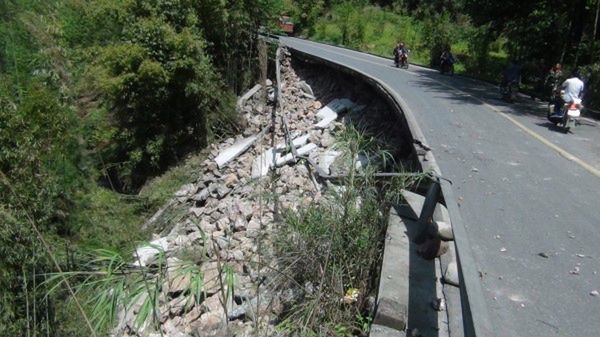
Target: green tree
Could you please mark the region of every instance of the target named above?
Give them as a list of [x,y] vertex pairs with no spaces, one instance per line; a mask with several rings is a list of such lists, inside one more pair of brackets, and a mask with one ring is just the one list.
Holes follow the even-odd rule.
[[116,131],[107,154],[112,162],[124,163],[114,168],[113,173],[124,190],[137,189],[147,178],[163,170],[191,150],[205,146],[211,132],[208,121],[233,110],[225,88],[213,70],[209,59],[204,50],[205,45],[193,26],[179,29],[167,23],[163,17],[141,17],[126,31],[127,41],[104,48],[99,59],[100,86],[106,97]]

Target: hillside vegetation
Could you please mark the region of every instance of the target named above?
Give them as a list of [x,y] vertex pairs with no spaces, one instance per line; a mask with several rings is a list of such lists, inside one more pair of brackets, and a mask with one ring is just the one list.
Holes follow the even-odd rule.
[[[270,16],[279,7],[270,0],[221,1],[205,0],[76,0],[54,1],[6,0],[0,2],[0,224],[0,336],[89,336],[79,312],[64,304],[69,294],[57,292],[46,298],[45,275],[58,269],[51,257],[65,270],[78,261],[83,249],[105,247],[127,251],[145,236],[138,230],[145,216],[157,209],[182,183],[189,179],[202,155],[196,153],[212,140],[227,136],[238,129],[234,106],[235,95],[255,82],[258,69],[256,32],[259,26],[275,21]],[[184,165],[161,178],[152,179],[187,158]]]
[[498,81],[509,60],[514,60],[523,66],[523,81],[526,90],[536,91],[538,96],[545,97],[550,94],[543,84],[548,71],[554,63],[562,63],[565,77],[576,67],[580,69],[588,88],[584,99],[589,107],[600,108],[600,0],[578,0],[570,2],[555,0],[515,1],[490,1],[468,0],[451,1],[433,0],[379,0],[329,1],[315,0],[307,1],[287,0],[285,8],[296,24],[296,34],[316,40],[342,45],[385,56],[391,56],[393,47],[399,42],[404,42],[411,51],[412,62],[437,67],[442,49],[450,45],[458,61],[456,71],[491,81]]

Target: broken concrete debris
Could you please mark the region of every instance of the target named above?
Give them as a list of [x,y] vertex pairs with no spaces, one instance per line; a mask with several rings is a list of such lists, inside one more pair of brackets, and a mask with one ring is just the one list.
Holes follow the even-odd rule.
[[[338,118],[338,114],[347,111],[356,106],[353,102],[348,99],[336,99],[332,101],[323,108],[318,111],[316,115],[320,120],[315,126],[316,128],[321,129],[327,128],[330,124]],[[365,106],[361,106],[361,111],[363,107]]]
[[[160,333],[151,322],[136,324],[137,314],[145,299],[141,295],[126,311],[120,312],[113,336],[254,336],[258,330],[264,336],[276,336],[275,325],[285,307],[292,305],[303,297],[303,292],[310,293],[317,291],[312,284],[301,290],[282,287],[277,282],[277,261],[273,255],[272,235],[276,226],[277,208],[297,209],[323,198],[326,190],[343,190],[343,186],[317,178],[329,175],[340,163],[345,150],[336,143],[335,133],[345,127],[345,123],[371,125],[378,133],[387,135],[386,143],[393,144],[395,153],[402,153],[401,124],[391,123],[389,108],[370,93],[337,85],[345,81],[331,81],[321,72],[304,71],[302,79],[288,57],[281,59],[282,97],[284,105],[275,111],[275,89],[272,81],[266,80],[266,87],[257,85],[238,100],[238,109],[246,122],[240,135],[209,147],[210,157],[204,161],[197,180],[183,186],[175,194],[169,210],[162,211],[158,216],[168,218],[157,237],[147,245],[139,247],[134,255],[134,265],[151,273],[156,273],[154,266],[160,255],[165,258],[170,268],[175,268],[190,257],[200,267],[203,296],[195,298],[189,290],[193,282],[189,276],[175,273],[168,275],[157,299]],[[358,159],[362,168],[377,159],[361,155]],[[278,194],[278,204],[260,199],[273,192]],[[234,282],[232,290],[223,277],[232,272]],[[298,156],[309,159],[300,163],[291,150],[290,143]],[[278,179],[272,181],[266,177],[271,172],[276,172]],[[272,119],[273,112],[286,118]],[[368,118],[361,112],[368,108],[370,112]],[[353,303],[357,300],[350,295],[347,301]]]
[[[260,84],[257,84],[242,96],[239,98],[237,102],[238,108],[240,108],[245,105],[245,103],[257,93],[262,87]],[[272,83],[271,84],[267,83],[269,87]]]
[[242,139],[231,146],[227,148],[218,155],[215,160],[219,168],[221,168],[227,163],[245,151],[253,144],[257,137],[258,136],[254,135],[249,137]]
[[147,245],[142,246],[138,248],[134,254],[134,258],[135,260],[134,265],[143,267],[147,266],[152,262],[156,255],[163,252],[168,250],[170,246],[170,238],[164,237],[152,241]]
[[333,164],[337,157],[339,157],[342,153],[339,151],[334,150],[330,150],[326,152],[321,154],[318,159],[318,164],[320,169],[324,171],[327,175],[331,174],[330,170],[330,166]]

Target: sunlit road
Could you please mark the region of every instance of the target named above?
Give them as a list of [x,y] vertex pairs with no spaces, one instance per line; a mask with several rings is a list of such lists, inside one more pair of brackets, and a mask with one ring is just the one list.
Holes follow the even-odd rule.
[[452,180],[454,188],[479,270],[483,276],[481,280],[494,327],[499,337],[549,336],[600,337],[600,297],[590,296],[592,290],[600,290],[600,150],[600,124],[586,120],[570,134],[565,134],[548,123],[540,106],[525,98],[513,105],[500,102],[497,87],[457,76],[443,76],[432,70],[412,66],[407,70],[395,69],[390,60],[348,50],[291,38],[281,38],[282,43],[292,48],[354,68],[384,83],[402,96],[424,133],[444,176]]

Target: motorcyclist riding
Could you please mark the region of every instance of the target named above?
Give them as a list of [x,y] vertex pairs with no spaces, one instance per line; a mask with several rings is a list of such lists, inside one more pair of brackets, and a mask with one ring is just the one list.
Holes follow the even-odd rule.
[[560,63],[557,63],[550,69],[546,78],[545,82],[546,86],[551,88],[554,90],[557,88],[558,84],[561,79],[562,75],[562,67]]
[[406,60],[408,55],[408,50],[409,49],[405,48],[404,43],[400,42],[394,49],[393,53],[394,55],[394,60],[397,67],[400,63],[402,59]]
[[521,80],[521,68],[516,62],[512,61],[511,61],[508,66],[504,71],[501,85],[504,87],[511,83],[514,83],[519,84]]
[[562,83],[560,95],[557,95],[557,99],[555,100],[554,115],[562,115],[561,109],[564,105],[568,103],[572,103],[576,99],[581,99],[583,92],[584,88],[584,84],[580,77],[578,69],[574,69],[572,72],[570,77]]
[[508,66],[503,72],[502,76],[502,80],[500,86],[503,98],[504,100],[514,101],[514,97],[518,88],[517,88],[521,81],[521,67],[515,61],[511,61]]
[[441,71],[442,73],[449,72],[454,75],[454,69],[453,65],[455,61],[453,54],[451,52],[450,47],[447,47],[442,53],[440,57],[440,63]]

